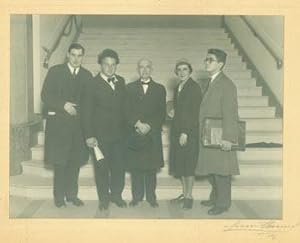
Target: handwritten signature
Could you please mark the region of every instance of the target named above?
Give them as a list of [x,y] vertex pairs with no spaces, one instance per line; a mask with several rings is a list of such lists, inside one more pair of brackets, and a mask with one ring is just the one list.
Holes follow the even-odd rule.
[[224,226],[224,232],[242,231],[245,232],[256,232],[258,235],[267,237],[272,239],[276,239],[276,236],[280,233],[285,232],[289,232],[296,229],[296,228],[300,226],[300,222],[299,222],[292,224],[285,224],[275,221],[270,220],[272,221],[267,221],[255,223],[245,223],[241,221],[237,221],[230,225],[228,225]]

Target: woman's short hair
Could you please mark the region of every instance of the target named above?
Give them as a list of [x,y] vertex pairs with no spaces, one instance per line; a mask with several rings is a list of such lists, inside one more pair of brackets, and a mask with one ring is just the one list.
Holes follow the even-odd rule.
[[175,70],[174,71],[177,76],[177,68],[182,65],[187,65],[189,69],[189,70],[191,74],[193,70],[192,66],[188,60],[184,59],[181,59],[177,61],[175,66]]
[[116,60],[116,64],[119,64],[120,62],[119,56],[118,56],[117,52],[111,49],[104,49],[98,56],[98,64],[101,64],[104,58],[109,57],[110,57]]

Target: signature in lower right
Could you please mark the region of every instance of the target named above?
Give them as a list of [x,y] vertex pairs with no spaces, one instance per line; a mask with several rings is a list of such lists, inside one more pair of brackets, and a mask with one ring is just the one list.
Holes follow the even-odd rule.
[[276,237],[279,233],[288,232],[296,229],[296,228],[300,226],[300,222],[299,222],[292,224],[285,224],[272,220],[268,221],[267,221],[250,224],[248,223],[244,223],[241,221],[237,221],[230,225],[228,225],[224,226],[224,232],[242,231],[247,232],[256,232],[258,235],[266,237],[273,239],[276,239]]

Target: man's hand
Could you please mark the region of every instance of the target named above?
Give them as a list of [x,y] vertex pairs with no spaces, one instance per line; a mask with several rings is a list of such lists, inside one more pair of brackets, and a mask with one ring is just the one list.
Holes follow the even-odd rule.
[[230,151],[232,147],[233,143],[229,141],[225,140],[222,140],[221,144],[220,142],[221,148],[221,150],[226,151]]
[[141,135],[146,135],[149,131],[150,133],[151,128],[149,124],[145,123],[143,123],[139,120],[138,120],[135,125],[135,128],[137,132]]
[[76,108],[75,108],[77,105],[73,103],[69,102],[66,102],[64,106],[65,111],[69,114],[73,116],[77,114]]
[[91,137],[87,139],[86,138],[86,143],[88,147],[93,148],[98,145],[98,142],[96,138],[95,137]]
[[185,146],[187,143],[188,135],[185,133],[181,133],[180,137],[179,138],[179,143],[181,146]]

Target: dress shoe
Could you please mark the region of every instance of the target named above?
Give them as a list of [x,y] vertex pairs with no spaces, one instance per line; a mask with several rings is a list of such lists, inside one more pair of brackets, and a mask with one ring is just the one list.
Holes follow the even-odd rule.
[[74,205],[80,207],[78,206],[83,206],[84,204],[84,202],[80,199],[76,197],[76,198],[71,199],[67,199],[67,202],[70,202]]
[[115,203],[118,207],[123,208],[127,207],[127,203],[121,198],[117,198],[119,199],[111,199],[111,202]]
[[208,214],[211,215],[217,215],[221,214],[229,209],[227,208],[218,207],[214,207],[208,211]]
[[211,207],[209,206],[214,206],[214,202],[210,200],[204,200],[200,202],[201,205]]
[[191,209],[192,209],[193,205],[193,199],[191,198],[184,198],[183,205],[183,207],[182,208],[186,210]]
[[149,203],[151,207],[155,208],[159,207],[159,205],[156,200],[154,201],[148,201],[148,203]]
[[60,200],[62,201],[55,201],[55,206],[59,208],[64,207],[62,206],[66,207],[67,206],[64,200]]
[[132,200],[129,204],[130,207],[133,207],[138,206],[139,202],[140,201],[134,200]]
[[107,200],[103,201],[101,201],[99,202],[99,206],[98,207],[100,211],[105,210],[107,210],[109,206],[109,201]]
[[175,204],[180,203],[184,201],[184,196],[185,195],[181,194],[179,196],[175,198],[170,200],[171,205],[172,204]]

